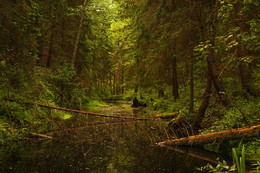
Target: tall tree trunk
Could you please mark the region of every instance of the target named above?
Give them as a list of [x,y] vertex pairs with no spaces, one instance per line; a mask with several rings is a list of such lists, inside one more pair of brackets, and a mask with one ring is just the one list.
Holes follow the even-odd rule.
[[50,68],[51,66],[53,51],[53,46],[54,32],[54,20],[51,27],[51,33],[50,38],[49,47],[48,51],[47,56],[46,68]]
[[244,62],[240,62],[239,65],[239,74],[241,82],[242,87],[247,93],[256,98],[256,97],[260,97],[260,91],[257,91],[257,89],[255,87],[252,83],[252,78],[250,69],[248,64]]
[[180,98],[178,90],[178,85],[177,70],[177,61],[176,57],[173,57],[172,60],[172,93],[175,101],[176,100]]
[[81,11],[80,18],[80,22],[79,27],[78,29],[76,38],[74,46],[72,58],[71,62],[72,66],[76,67],[75,66],[76,58],[77,54],[79,41],[82,28],[84,19],[84,15],[85,9],[87,2],[87,0],[84,0]]
[[219,98],[222,103],[225,107],[229,107],[230,105],[230,103],[227,97],[224,87],[221,82],[218,75],[216,68],[214,57],[214,51],[216,32],[218,19],[217,21],[218,13],[218,11],[220,7],[220,2],[218,1],[216,1],[215,8],[214,12],[212,16],[212,23],[210,39],[210,44],[211,44],[209,49],[210,49],[208,54],[207,57],[207,61],[209,73],[211,77],[213,83]]
[[194,60],[193,53],[192,51],[190,58],[190,79],[189,83],[190,87],[190,91],[189,106],[189,113],[193,113],[194,111]]
[[[197,134],[199,129],[201,129],[201,124],[205,116],[205,113],[208,107],[210,101],[212,86],[212,81],[211,76],[208,71],[207,77],[207,81],[205,90],[203,96],[202,101],[199,107],[198,112],[192,124],[193,133],[196,134]],[[200,30],[201,39],[204,41],[205,41],[209,38],[208,37],[206,26],[206,21],[205,16],[203,10],[202,4],[197,0],[196,3],[198,7],[198,18]]]
[[123,86],[124,82],[124,66],[122,62],[121,69],[121,94],[124,94],[124,84]]
[[65,49],[64,51],[65,46],[65,42],[64,44],[65,40],[65,33],[64,35],[65,27],[65,18],[63,13],[62,17],[61,30],[61,48],[64,53]]
[[[254,97],[260,97],[260,91],[258,87],[253,84],[252,72],[250,68],[250,64],[242,60],[243,57],[250,55],[249,51],[243,46],[242,40],[238,39],[237,38],[238,45],[236,51],[236,57],[238,58],[239,62],[239,75],[242,87],[247,93]],[[240,28],[240,32],[246,32],[248,31],[248,27],[245,21],[245,18],[241,18],[240,20],[234,20],[234,26],[238,28]],[[237,18],[239,17],[238,15],[241,10],[243,7],[243,3],[239,1],[234,5],[234,9],[233,18]],[[235,36],[239,39],[238,35]],[[236,34],[241,34],[242,33],[238,33]],[[252,56],[256,56],[258,55],[254,55]]]
[[220,80],[216,69],[217,69],[215,64],[214,57],[214,51],[215,39],[216,35],[217,23],[218,11],[220,6],[220,2],[218,1],[216,1],[214,11],[212,15],[212,22],[211,31],[209,35],[206,28],[206,22],[205,15],[203,11],[203,8],[201,3],[197,1],[197,3],[199,11],[199,15],[198,19],[200,24],[200,28],[202,40],[205,42],[208,40],[210,41],[210,47],[208,51],[209,53],[205,56],[207,56],[207,61],[208,69],[210,76],[218,95],[220,100],[225,107],[229,107],[230,105],[230,103],[228,99],[224,88]]

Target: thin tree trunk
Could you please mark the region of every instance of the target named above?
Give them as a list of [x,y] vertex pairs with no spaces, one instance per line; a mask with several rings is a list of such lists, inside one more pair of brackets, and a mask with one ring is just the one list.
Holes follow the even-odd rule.
[[72,60],[71,62],[72,66],[76,67],[75,66],[76,58],[77,54],[79,41],[82,28],[84,19],[84,15],[85,9],[87,2],[87,0],[84,0],[83,5],[81,11],[80,18],[80,22],[79,27],[78,29],[76,38],[73,51]]
[[124,94],[124,66],[125,65],[121,64],[121,94]]
[[64,53],[65,42],[64,44],[65,40],[65,33],[64,35],[65,27],[65,22],[64,13],[62,17],[61,30],[61,48]]
[[[214,50],[216,31],[217,22],[217,18],[219,7],[219,1],[216,1],[215,9],[213,14],[212,17],[212,25],[210,37],[209,39],[211,44],[209,52],[207,55],[207,59],[208,73],[207,82],[205,91],[203,95],[203,99],[199,108],[197,115],[194,120],[192,126],[194,134],[197,134],[199,129],[201,128],[201,124],[205,116],[205,114],[207,107],[208,107],[211,95],[212,85],[213,84],[221,101],[224,106],[228,107],[230,104],[225,93],[225,91],[223,85],[222,85],[218,75],[217,74],[216,68],[214,60]],[[201,35],[203,42],[207,41],[209,36],[208,36],[206,28],[205,17],[202,13],[203,13],[203,8],[199,2],[197,2],[199,10],[199,18],[198,18],[200,25]]]
[[[247,62],[240,61],[239,66],[239,74],[242,87],[247,93],[254,97],[259,97],[260,95],[260,91],[258,91],[252,82],[252,72],[250,70],[249,64],[245,63]],[[242,47],[238,47],[237,53],[237,57],[240,58],[246,55],[245,51]]]
[[173,57],[172,60],[172,93],[175,101],[176,100],[180,98],[178,90],[178,85],[177,70],[177,62],[176,57]]
[[239,73],[242,87],[247,93],[256,98],[256,97],[260,97],[260,92],[255,89],[253,84],[252,83],[251,77],[251,73],[247,64],[243,62],[240,62],[239,67]]
[[51,30],[50,40],[48,52],[47,57],[46,68],[50,68],[51,66],[53,51],[53,46],[54,32],[54,23],[52,23]]
[[189,113],[193,113],[194,111],[194,62],[193,51],[190,57],[190,96],[189,100],[190,98],[189,103],[190,101],[189,106]]
[[224,87],[221,82],[217,73],[216,67],[214,59],[214,51],[216,32],[218,19],[217,21],[218,13],[218,11],[220,7],[220,2],[218,1],[216,1],[215,8],[212,18],[212,23],[210,39],[210,44],[211,44],[210,48],[209,53],[207,56],[207,61],[209,73],[211,77],[212,81],[218,95],[220,100],[225,107],[229,107],[230,105],[230,103],[227,97]]
[[205,113],[209,104],[210,99],[211,95],[212,85],[212,81],[210,76],[208,73],[206,88],[203,95],[203,99],[198,110],[198,112],[194,120],[192,125],[193,133],[196,134],[197,134],[199,129],[201,129],[201,124],[205,116]]

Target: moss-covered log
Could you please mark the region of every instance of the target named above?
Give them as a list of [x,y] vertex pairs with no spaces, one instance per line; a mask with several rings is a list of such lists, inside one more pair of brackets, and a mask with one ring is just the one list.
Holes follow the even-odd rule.
[[248,127],[222,131],[213,133],[210,133],[192,136],[181,138],[173,140],[166,141],[158,143],[158,145],[186,145],[190,146],[195,145],[202,145],[211,143],[220,142],[226,140],[239,139],[251,137],[259,137],[260,135],[260,125],[256,125],[254,126]]
[[167,119],[171,119],[175,118],[180,114],[177,112],[174,112],[170,113],[164,113],[156,115],[155,114],[155,118]]

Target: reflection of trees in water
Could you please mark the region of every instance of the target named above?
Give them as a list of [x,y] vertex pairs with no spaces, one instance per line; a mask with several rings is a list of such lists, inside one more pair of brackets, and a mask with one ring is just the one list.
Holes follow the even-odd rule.
[[[3,158],[1,172],[10,172],[10,168],[15,172],[105,172],[132,172],[136,173],[141,172],[186,172],[184,173],[193,172],[193,167],[198,167],[207,164],[184,154],[180,154],[170,149],[151,146],[158,142],[170,138],[164,127],[164,122],[150,121],[131,121],[113,120],[108,118],[92,117],[85,118],[85,116],[75,115],[77,117],[58,125],[59,129],[48,132],[55,137],[55,140],[29,141],[5,147],[1,149],[2,153],[1,158]],[[133,115],[137,117],[141,115],[138,109],[133,109]]]

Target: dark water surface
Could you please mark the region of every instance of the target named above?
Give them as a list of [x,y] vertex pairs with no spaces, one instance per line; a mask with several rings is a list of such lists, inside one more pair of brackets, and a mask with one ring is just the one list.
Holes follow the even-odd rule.
[[32,139],[11,144],[7,146],[0,146],[0,172],[5,173],[13,172],[26,173],[44,173],[52,172],[59,173],[88,172],[135,173],[158,173],[162,172],[177,173],[191,173],[196,172],[194,168],[206,165],[209,162],[199,159],[196,155],[190,156],[184,152],[177,152],[178,150],[157,146],[156,143],[171,138],[163,126],[166,122],[118,122],[119,120],[104,119],[100,118],[77,115],[76,118],[69,120],[66,126],[57,131],[48,134],[54,136],[54,140],[46,140]]

